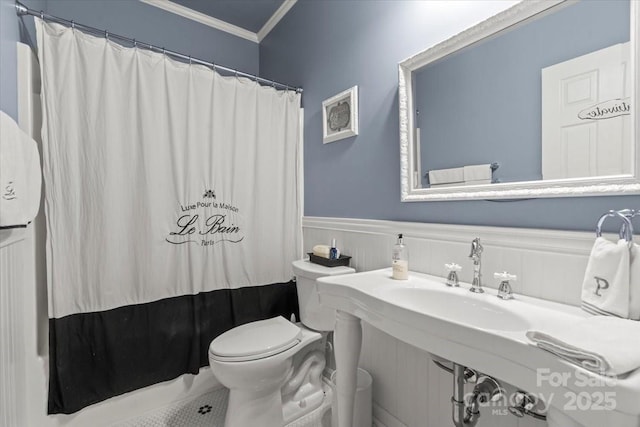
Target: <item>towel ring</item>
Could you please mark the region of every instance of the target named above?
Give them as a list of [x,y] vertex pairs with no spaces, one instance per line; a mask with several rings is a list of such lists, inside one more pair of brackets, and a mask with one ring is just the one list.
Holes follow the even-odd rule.
[[[640,216],[640,210],[629,209],[625,209],[620,211],[618,211],[622,214],[630,221],[631,225],[633,225],[633,218],[637,216]],[[623,235],[623,233],[626,233],[626,223],[622,224],[620,233]],[[633,234],[633,231],[630,233]]]
[[633,238],[633,227],[630,219],[625,215],[624,211],[618,211],[610,210],[610,211],[602,215],[598,221],[596,229],[596,236],[601,238],[602,232],[602,226],[606,219],[610,217],[617,217],[623,219],[623,225],[619,232],[620,238],[624,238],[628,243],[631,243]]

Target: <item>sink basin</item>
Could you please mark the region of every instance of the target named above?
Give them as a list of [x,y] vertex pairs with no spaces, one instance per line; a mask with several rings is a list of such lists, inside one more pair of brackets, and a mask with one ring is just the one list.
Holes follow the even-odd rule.
[[388,302],[435,317],[460,324],[468,324],[477,328],[500,331],[525,331],[530,328],[530,324],[525,318],[509,308],[511,301],[501,301],[495,295],[471,294],[467,290],[453,289],[442,291],[429,288],[418,288],[398,287],[396,288],[386,288],[380,291],[380,296]]

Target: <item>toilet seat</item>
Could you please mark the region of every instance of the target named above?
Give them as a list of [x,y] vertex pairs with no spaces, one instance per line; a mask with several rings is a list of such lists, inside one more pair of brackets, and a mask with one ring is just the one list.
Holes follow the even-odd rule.
[[281,353],[301,343],[301,329],[297,326],[280,316],[270,319],[252,322],[232,329],[222,334],[213,340],[209,347],[209,355],[212,359],[225,362],[237,362],[257,360]]

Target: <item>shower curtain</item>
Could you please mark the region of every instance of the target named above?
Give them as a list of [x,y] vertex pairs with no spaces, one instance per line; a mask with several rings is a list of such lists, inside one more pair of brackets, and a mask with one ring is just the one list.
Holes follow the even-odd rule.
[[259,319],[297,314],[297,300],[290,262],[301,256],[301,215],[299,183],[299,134],[300,94],[289,91],[278,91],[247,79],[222,76],[207,67],[178,62],[158,53],[128,47],[69,28],[36,19],[38,50],[43,86],[43,163],[46,191],[47,253],[50,341],[49,413],[72,413],[101,400],[187,373],[195,373],[208,362],[208,345],[215,336],[237,325]]

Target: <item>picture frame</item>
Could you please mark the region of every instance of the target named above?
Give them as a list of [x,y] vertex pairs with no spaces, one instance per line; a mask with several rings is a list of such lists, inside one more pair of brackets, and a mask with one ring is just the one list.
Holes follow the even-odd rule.
[[337,141],[346,138],[358,135],[358,87],[355,86],[327,99],[322,103],[323,129],[323,143],[325,144]]

